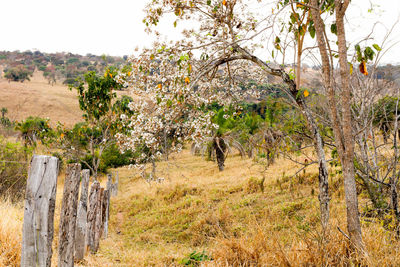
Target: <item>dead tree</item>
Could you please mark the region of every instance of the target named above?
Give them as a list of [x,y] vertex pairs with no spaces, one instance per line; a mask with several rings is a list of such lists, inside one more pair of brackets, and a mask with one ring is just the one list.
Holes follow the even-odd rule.
[[54,217],[56,194],[58,171],[58,159],[54,157],[35,155],[32,159],[26,187],[25,206],[23,228],[23,234],[21,260],[21,267],[42,266],[51,266],[52,249],[52,245],[54,230]]

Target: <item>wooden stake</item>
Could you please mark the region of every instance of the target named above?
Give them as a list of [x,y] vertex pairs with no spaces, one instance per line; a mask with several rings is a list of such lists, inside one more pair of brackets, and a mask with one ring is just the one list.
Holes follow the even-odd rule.
[[77,163],[68,165],[66,173],[63,196],[61,213],[60,216],[59,244],[58,252],[59,250],[58,263],[58,267],[67,267],[74,266],[74,255],[75,235],[75,231],[77,219],[77,208],[79,189],[80,177],[81,165]]
[[52,249],[52,245],[54,230],[54,215],[56,196],[57,180],[59,168],[58,163],[58,159],[54,157],[35,155],[32,159],[27,182],[25,201],[25,206],[23,228],[23,234],[21,260],[21,267],[44,266],[51,266]]
[[79,261],[83,260],[86,251],[86,247],[87,223],[87,209],[88,191],[90,172],[89,170],[82,170],[81,175],[82,181],[80,198],[78,206],[77,218],[77,222],[75,236],[75,255],[74,260]]

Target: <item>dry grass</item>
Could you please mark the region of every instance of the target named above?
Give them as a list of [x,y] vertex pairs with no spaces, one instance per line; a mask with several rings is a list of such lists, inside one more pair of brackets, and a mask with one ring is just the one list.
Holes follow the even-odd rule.
[[[82,112],[80,111],[76,92],[73,90],[69,90],[67,86],[63,85],[59,82],[53,86],[49,84],[43,77],[41,72],[36,71],[30,81],[27,81],[23,83],[17,82],[9,82],[5,79],[0,77],[0,108],[5,107],[9,110],[7,116],[12,120],[20,121],[25,119],[30,116],[46,117],[50,118],[50,122],[53,126],[59,121],[66,124],[67,126],[71,126],[77,122],[82,120]],[[118,95],[126,94],[126,92],[118,92]]]
[[20,250],[22,239],[22,233],[21,233],[23,218],[23,207],[19,205],[13,204],[8,200],[0,200],[0,212],[1,216],[0,223],[0,266],[19,266],[20,262]]
[[4,107],[8,108],[8,116],[10,119],[19,121],[25,119],[29,116],[49,117],[53,125],[59,121],[71,125],[81,119],[81,113],[79,109],[76,92],[68,90],[68,87],[60,84],[57,84],[53,86],[49,85],[40,72],[35,72],[30,82],[28,81],[23,83],[17,82],[9,82],[5,79],[0,78],[0,107]]
[[[247,159],[243,160],[237,156],[228,158],[225,172],[219,172],[215,163],[191,156],[187,150],[168,163],[164,162],[158,163],[159,175],[165,177],[165,182],[161,184],[154,183],[150,185],[142,179],[134,169],[120,168],[120,192],[117,198],[112,198],[110,233],[109,238],[101,241],[99,252],[95,255],[89,255],[77,266],[177,266],[182,258],[194,251],[203,251],[212,257],[212,261],[203,263],[207,266],[345,266],[361,264],[372,266],[400,266],[400,241],[395,239],[393,233],[382,228],[379,220],[362,218],[364,240],[369,253],[369,258],[362,261],[349,253],[347,239],[335,228],[338,226],[345,231],[345,211],[342,186],[339,177],[331,177],[331,189],[332,197],[331,206],[332,226],[326,239],[322,238],[321,229],[319,225],[319,210],[317,192],[317,181],[316,170],[312,169],[296,177],[289,176],[297,169],[295,165],[288,161],[280,159],[266,171],[262,190],[262,167]],[[0,206],[2,214],[9,214],[0,221],[0,241],[2,245],[2,260],[11,258],[16,265],[19,261],[19,253],[22,223],[22,207],[3,202]],[[61,174],[57,194],[56,223],[53,263],[57,261],[58,226],[63,178]],[[361,199],[360,210],[366,201]]]

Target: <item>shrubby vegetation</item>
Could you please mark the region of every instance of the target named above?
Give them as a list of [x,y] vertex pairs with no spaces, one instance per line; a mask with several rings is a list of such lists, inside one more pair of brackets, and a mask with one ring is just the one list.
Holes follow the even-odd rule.
[[4,77],[10,81],[20,82],[24,82],[26,80],[30,81],[30,75],[31,77],[33,72],[28,69],[23,65],[18,65],[18,66],[10,68],[6,68],[4,72]]
[[4,77],[11,81],[18,81],[23,82],[29,79],[35,69],[42,72],[44,77],[48,80],[49,84],[55,84],[57,81],[66,85],[75,84],[75,79],[84,75],[87,71],[95,71],[101,73],[105,70],[107,66],[123,67],[126,63],[126,57],[96,56],[97,55],[88,54],[85,56],[69,53],[45,53],[38,51],[33,52],[29,51],[22,52],[18,51],[8,52],[10,51],[0,51],[0,65],[6,66],[5,67]]
[[23,145],[20,143],[15,143],[7,141],[5,138],[0,136],[0,195],[7,198],[7,197],[15,201],[20,199],[24,196],[29,164],[29,159],[32,153],[32,149]]

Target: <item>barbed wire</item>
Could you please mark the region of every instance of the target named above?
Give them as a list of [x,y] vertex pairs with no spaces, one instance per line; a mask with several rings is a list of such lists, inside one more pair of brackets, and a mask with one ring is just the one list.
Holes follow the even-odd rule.
[[0,159],[0,162],[7,163],[18,163],[25,164],[29,164],[29,162],[25,162],[13,161],[1,161]]

